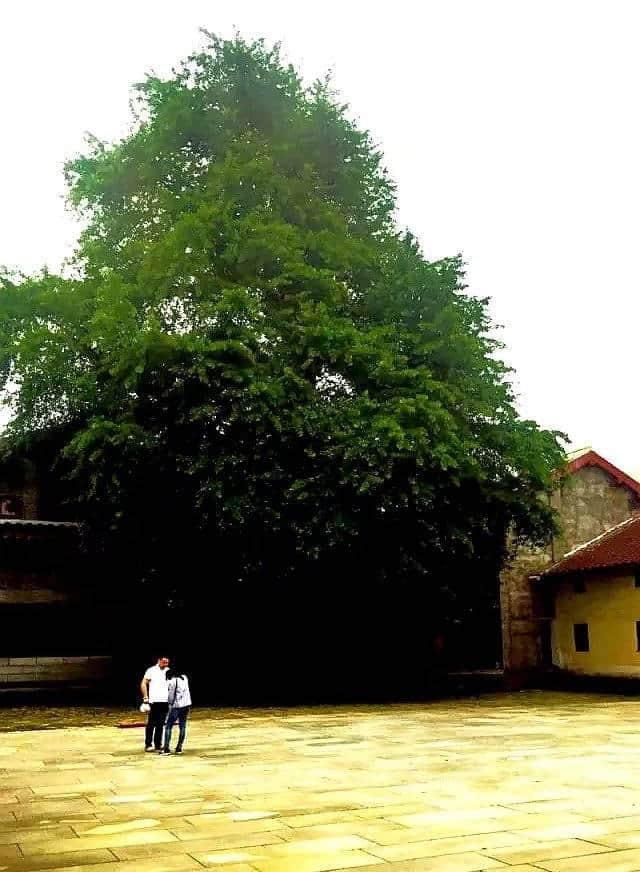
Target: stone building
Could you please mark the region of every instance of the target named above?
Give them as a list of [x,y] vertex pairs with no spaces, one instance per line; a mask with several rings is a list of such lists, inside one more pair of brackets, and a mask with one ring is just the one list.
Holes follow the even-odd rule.
[[104,677],[108,671],[110,659],[106,654],[99,621],[92,615],[93,596],[81,554],[78,525],[70,521],[48,520],[39,517],[39,496],[34,465],[24,461],[6,463],[0,472],[0,690],[11,686],[62,682],[83,682]]
[[592,539],[632,516],[640,507],[640,483],[616,467],[589,447],[569,455],[567,477],[551,497],[551,505],[557,510],[561,531],[546,549],[521,549],[500,575],[500,594],[503,648],[503,663],[508,686],[518,686],[528,683],[538,670],[553,665],[552,640],[553,590],[546,584],[533,581],[531,576],[541,573],[570,550]]

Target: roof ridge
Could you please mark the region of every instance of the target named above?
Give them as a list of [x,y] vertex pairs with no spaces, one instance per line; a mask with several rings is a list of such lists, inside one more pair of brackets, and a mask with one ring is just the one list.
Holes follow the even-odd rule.
[[569,461],[573,460],[584,454],[594,451],[593,446],[589,445],[586,445],[579,448],[571,450],[566,452],[566,456]]
[[614,533],[621,528],[633,522],[640,520],[640,516],[636,515],[633,515],[612,527],[590,540],[580,545],[565,553],[559,562],[561,562],[565,559],[584,549],[585,549],[609,535]]

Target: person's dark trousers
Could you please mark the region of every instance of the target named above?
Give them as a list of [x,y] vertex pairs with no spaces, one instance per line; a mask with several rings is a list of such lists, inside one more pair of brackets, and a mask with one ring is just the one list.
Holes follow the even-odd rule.
[[190,706],[185,706],[181,707],[172,707],[169,711],[165,729],[164,750],[169,751],[172,729],[176,721],[179,726],[179,732],[178,743],[176,747],[176,751],[181,751],[184,741],[186,733],[186,724],[190,708]]
[[160,750],[162,746],[162,741],[164,725],[167,716],[168,708],[168,703],[163,702],[159,703],[151,703],[145,731],[145,747],[151,747],[153,743],[156,750]]

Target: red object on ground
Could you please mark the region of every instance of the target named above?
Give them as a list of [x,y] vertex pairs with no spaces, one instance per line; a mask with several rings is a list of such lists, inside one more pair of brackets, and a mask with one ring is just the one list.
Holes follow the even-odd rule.
[[128,728],[145,727],[147,722],[140,721],[138,722],[121,722],[117,725],[119,729],[120,728]]

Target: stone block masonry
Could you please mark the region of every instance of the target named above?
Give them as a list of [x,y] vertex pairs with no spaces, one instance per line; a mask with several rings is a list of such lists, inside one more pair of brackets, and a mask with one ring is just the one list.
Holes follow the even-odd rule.
[[108,678],[111,672],[111,657],[105,656],[80,656],[76,657],[12,657],[0,659],[0,686],[36,684],[54,682],[87,681],[96,681]]

